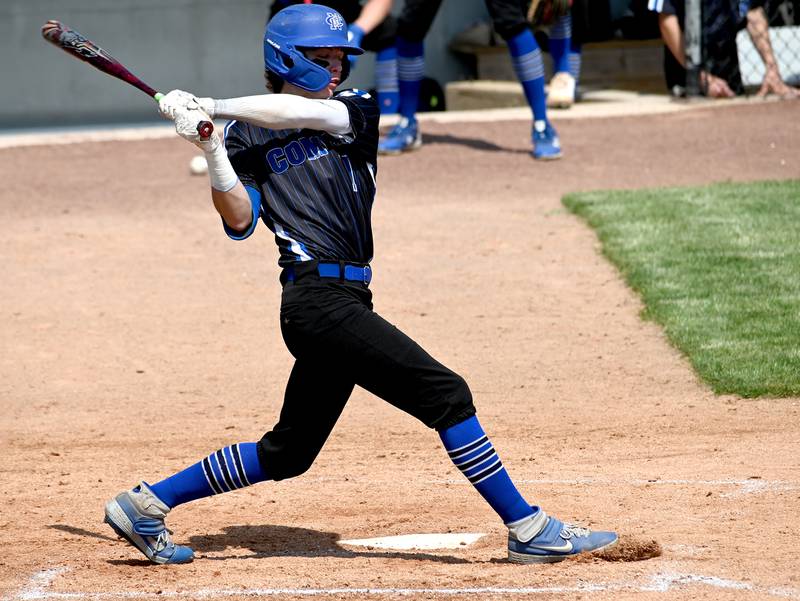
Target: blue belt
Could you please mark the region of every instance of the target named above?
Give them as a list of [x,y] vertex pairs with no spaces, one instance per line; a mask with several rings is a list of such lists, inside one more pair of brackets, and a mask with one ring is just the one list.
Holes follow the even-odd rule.
[[[364,266],[339,263],[323,263],[317,264],[317,271],[320,277],[337,279],[362,283],[366,285],[370,283],[372,276],[372,271],[369,265]],[[295,281],[295,276],[294,269],[288,266],[285,270],[286,281]]]

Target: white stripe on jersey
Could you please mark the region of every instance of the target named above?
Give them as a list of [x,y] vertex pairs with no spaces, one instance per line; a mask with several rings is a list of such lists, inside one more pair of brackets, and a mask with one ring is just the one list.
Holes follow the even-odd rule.
[[307,254],[299,243],[291,238],[280,225],[273,221],[275,234],[282,239],[290,242],[290,249],[299,257],[301,261],[309,261],[313,258]]
[[232,120],[228,122],[224,128],[223,133],[223,146],[224,144],[226,139],[230,128],[236,123],[236,120]]
[[377,184],[374,171],[374,166],[370,163],[366,163],[367,168],[372,179],[374,185],[377,189]]
[[356,96],[366,98],[372,98],[368,91],[361,90],[356,88],[353,88],[348,90],[343,91],[337,94],[337,96],[347,97],[352,96]]

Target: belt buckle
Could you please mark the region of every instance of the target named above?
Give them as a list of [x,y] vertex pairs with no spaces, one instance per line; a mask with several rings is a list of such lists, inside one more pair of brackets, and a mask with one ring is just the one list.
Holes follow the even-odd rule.
[[371,266],[367,265],[363,268],[362,273],[362,279],[364,284],[367,285],[370,283],[371,279]]

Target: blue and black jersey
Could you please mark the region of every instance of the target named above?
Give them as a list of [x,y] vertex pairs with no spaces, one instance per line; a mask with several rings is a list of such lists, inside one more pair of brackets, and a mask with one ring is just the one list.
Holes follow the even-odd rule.
[[368,93],[354,89],[336,92],[332,98],[345,104],[349,112],[352,132],[343,137],[316,130],[304,129],[272,130],[237,121],[230,122],[225,131],[225,145],[233,167],[253,202],[254,220],[247,232],[235,232],[225,226],[227,232],[233,239],[244,239],[253,232],[259,216],[273,233],[280,250],[279,265],[283,267],[299,261],[318,260],[368,264],[373,256],[373,242],[371,226],[371,211],[376,189],[379,108],[376,102]]

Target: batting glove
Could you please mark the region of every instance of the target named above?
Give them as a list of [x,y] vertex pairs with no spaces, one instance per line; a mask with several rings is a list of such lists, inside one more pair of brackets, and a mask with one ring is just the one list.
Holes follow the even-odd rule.
[[215,109],[215,101],[210,98],[199,98],[188,92],[176,89],[169,92],[159,100],[159,108],[163,116],[170,119],[175,119],[175,113],[179,109],[203,110],[209,117],[214,118]]
[[[353,44],[360,47],[365,34],[364,30],[359,26],[353,23],[348,26],[348,41]],[[355,68],[356,59],[356,55],[349,55],[347,58],[349,59],[351,68]]]
[[172,117],[175,123],[176,132],[183,138],[192,143],[202,150],[207,154],[213,152],[221,143],[220,138],[215,130],[208,139],[202,139],[198,132],[198,127],[201,122],[211,120],[210,116],[200,108],[191,108],[177,107],[172,110]]

